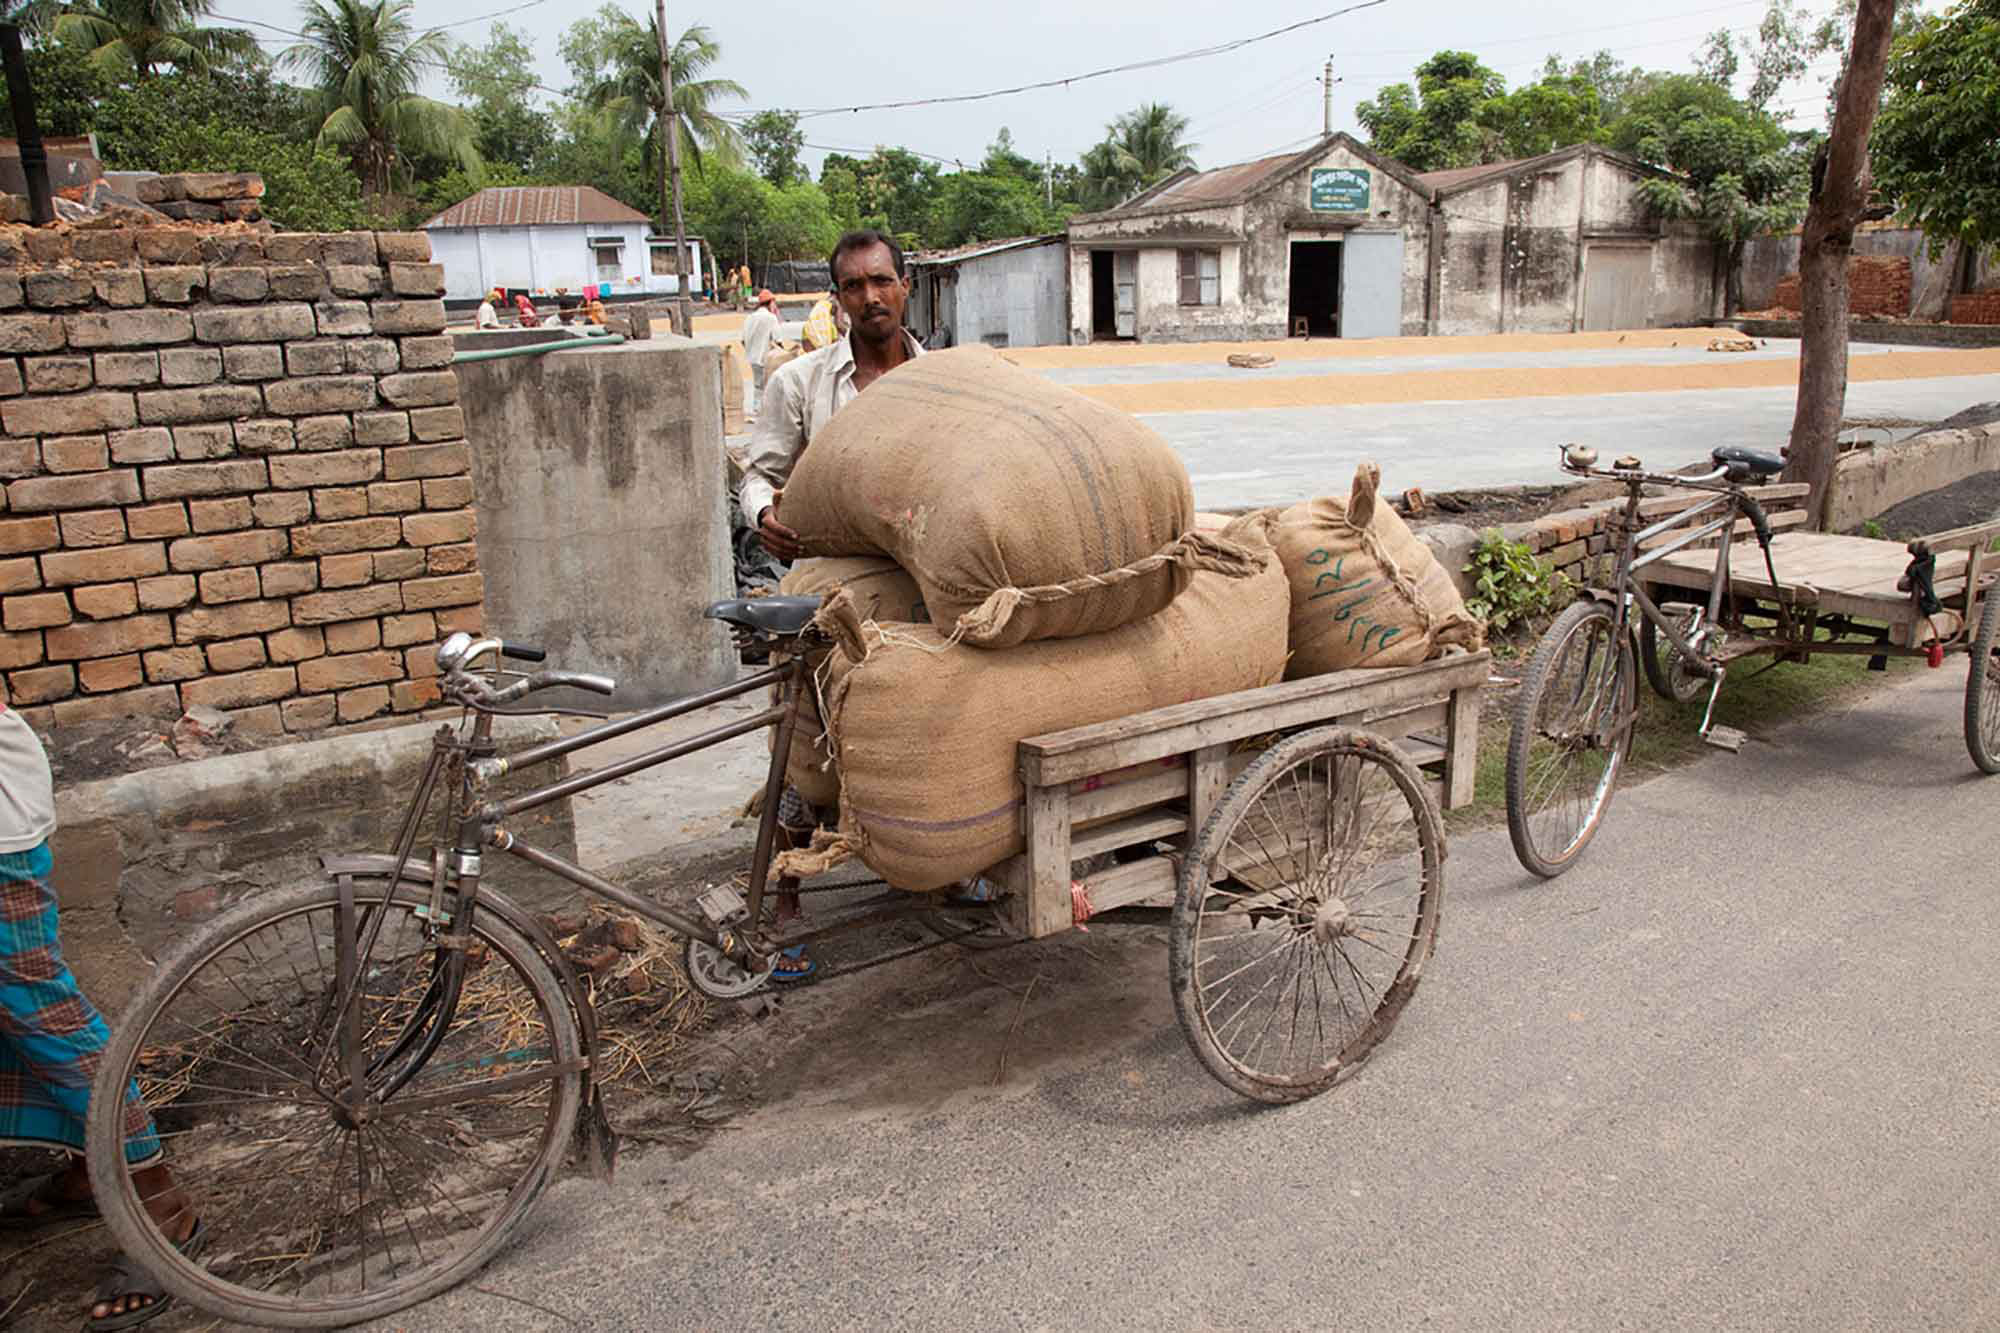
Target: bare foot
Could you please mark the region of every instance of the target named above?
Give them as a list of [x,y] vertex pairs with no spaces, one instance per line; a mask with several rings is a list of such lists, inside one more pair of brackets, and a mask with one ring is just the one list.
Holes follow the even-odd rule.
[[[194,1234],[196,1222],[191,1200],[175,1183],[164,1164],[133,1172],[134,1185],[156,1225],[176,1244],[182,1244]],[[141,1310],[166,1298],[151,1293],[157,1289],[149,1279],[133,1275],[135,1289],[118,1295],[113,1299],[96,1301],[89,1310],[91,1319],[100,1320]],[[88,1194],[87,1173],[83,1184]]]

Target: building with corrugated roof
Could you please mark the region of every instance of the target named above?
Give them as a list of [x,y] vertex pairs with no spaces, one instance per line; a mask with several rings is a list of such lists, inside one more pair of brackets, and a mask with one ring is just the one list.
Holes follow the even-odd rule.
[[908,257],[912,288],[906,322],[932,349],[973,344],[1001,347],[1059,345],[1067,341],[1067,253],[1062,234],[980,241],[944,250],[917,252]]
[[1069,222],[1069,340],[1179,341],[1569,331],[1697,323],[1719,313],[1724,278],[1716,248],[1693,222],[1667,222],[1647,210],[1639,182],[1664,173],[1598,145],[1576,145],[1541,157],[1420,175],[1337,132],[1304,149],[1202,172],[1182,171],[1113,210],[1075,216]]
[[[677,293],[679,285],[673,237],[654,234],[647,216],[592,187],[489,187],[439,213],[422,225],[431,237],[434,260],[444,266],[447,301],[477,301],[496,286],[546,297],[563,291],[580,294],[587,285],[600,285],[608,298]],[[700,238],[690,238],[692,291],[701,291],[708,262]]]

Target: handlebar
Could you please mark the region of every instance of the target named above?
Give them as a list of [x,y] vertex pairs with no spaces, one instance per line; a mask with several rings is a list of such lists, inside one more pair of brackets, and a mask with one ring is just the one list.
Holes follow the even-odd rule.
[[606,696],[616,693],[617,681],[600,674],[559,671],[535,672],[496,688],[488,678],[473,672],[479,662],[490,655],[532,661],[544,661],[546,654],[543,648],[491,638],[476,639],[462,632],[449,636],[438,648],[435,655],[443,677],[442,688],[447,695],[471,707],[488,709],[509,704],[540,690],[561,687],[575,688]]
[[1609,468],[1597,468],[1598,455],[1594,449],[1576,445],[1558,446],[1562,469],[1575,475],[1611,479],[1631,484],[1654,483],[1669,486],[1695,486],[1708,485],[1727,478],[1729,467],[1721,466],[1702,474],[1663,474],[1646,470],[1639,459],[1628,455],[1615,460]]

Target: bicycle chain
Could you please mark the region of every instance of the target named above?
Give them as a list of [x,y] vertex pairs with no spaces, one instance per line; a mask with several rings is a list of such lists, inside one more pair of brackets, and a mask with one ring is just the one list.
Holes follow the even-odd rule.
[[[859,962],[838,967],[823,966],[805,977],[786,982],[766,981],[752,996],[797,991],[826,981],[849,976],[940,947],[983,932],[984,926],[951,934],[940,934],[939,938],[882,954]],[[996,952],[1027,941],[1016,938],[992,946],[984,952]]]

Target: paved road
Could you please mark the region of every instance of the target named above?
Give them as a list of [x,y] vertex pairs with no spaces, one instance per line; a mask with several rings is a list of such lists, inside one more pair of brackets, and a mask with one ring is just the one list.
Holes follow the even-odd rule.
[[[1634,452],[1655,466],[1670,467],[1698,460],[1722,442],[1777,449],[1789,439],[1797,392],[1790,387],[1402,403],[1141,414],[1180,452],[1191,474],[1197,506],[1213,508],[1289,503],[1314,494],[1345,494],[1358,461],[1376,459],[1391,491],[1416,486],[1435,489],[1563,482],[1555,462],[1557,446],[1571,441],[1591,444],[1608,453]],[[1846,417],[1896,417],[1922,422],[1938,421],[1976,403],[2000,399],[2000,374],[1851,383],[1847,396]],[[1909,428],[1867,433],[1866,439],[1901,438]]]
[[[970,961],[933,956],[928,977],[883,972],[827,988],[774,1022],[817,1024],[807,1079],[682,1162],[660,1153],[627,1162],[614,1189],[564,1182],[480,1285],[556,1310],[568,1324],[502,1297],[465,1289],[394,1321],[395,1328],[931,1327],[1008,1328],[1310,1327],[1887,1329],[2000,1327],[2000,1275],[1990,1261],[2000,1225],[2000,970],[1992,966],[2000,783],[1976,778],[1957,731],[1962,673],[1957,664],[1622,794],[1587,860],[1560,882],[1529,882],[1497,832],[1455,838],[1439,956],[1417,999],[1378,1059],[1340,1091],[1292,1109],[1248,1109],[1202,1074],[1175,1031],[1161,981],[1162,935],[1116,926]],[[1015,1065],[996,1089],[989,1055],[1020,1014]],[[735,1035],[751,1065],[775,1038],[769,1028]],[[1016,997],[1026,977],[1068,970],[1074,978]],[[880,1067],[815,1056],[818,1050],[877,1052]]]

